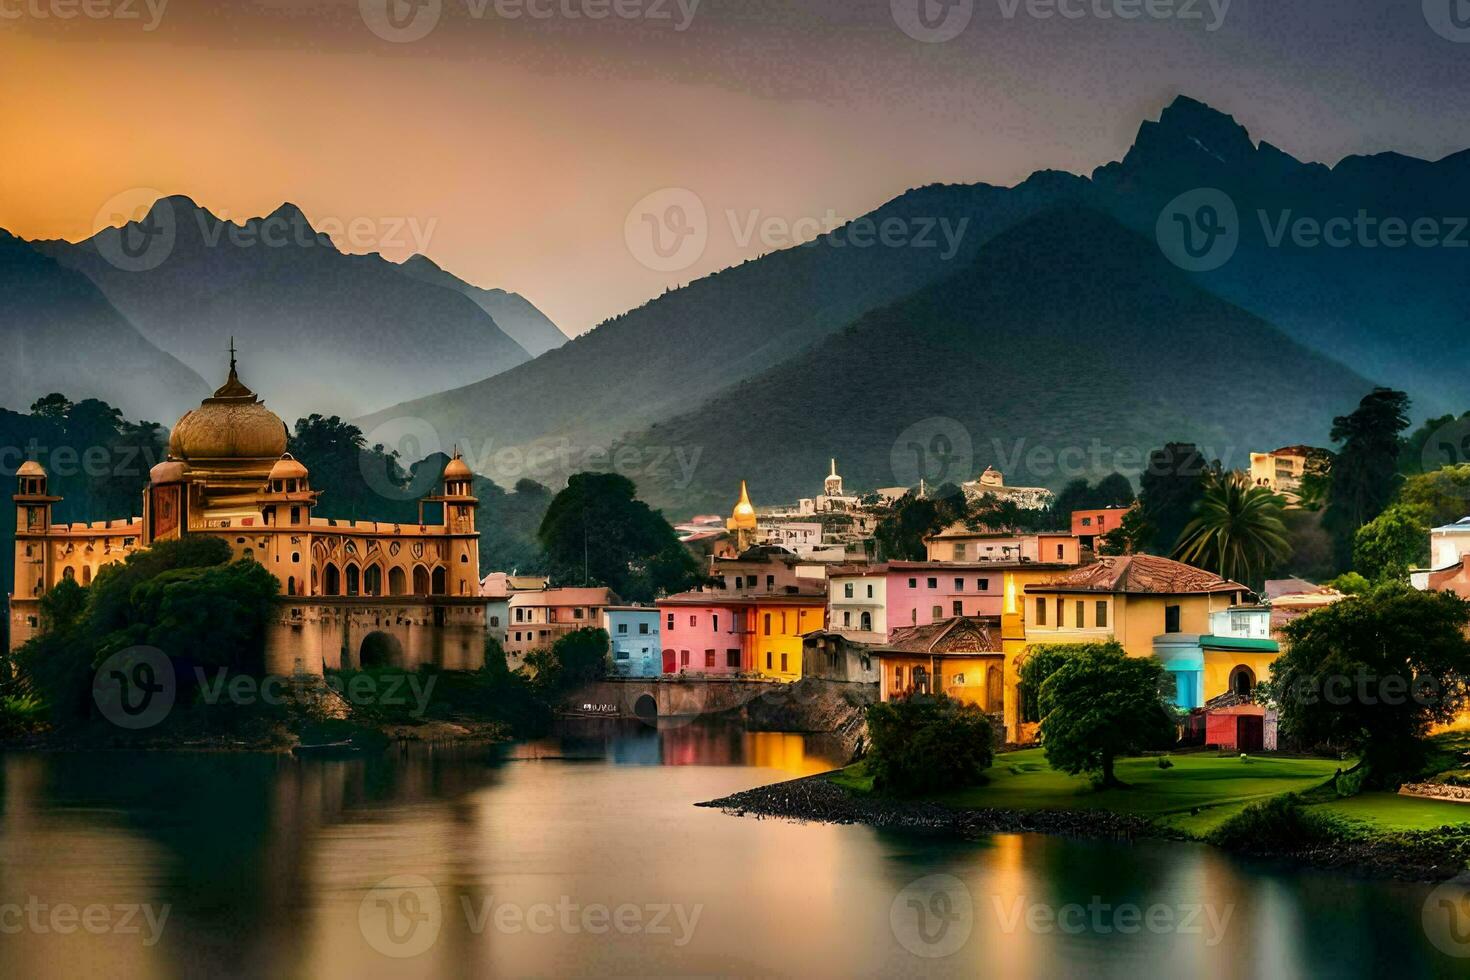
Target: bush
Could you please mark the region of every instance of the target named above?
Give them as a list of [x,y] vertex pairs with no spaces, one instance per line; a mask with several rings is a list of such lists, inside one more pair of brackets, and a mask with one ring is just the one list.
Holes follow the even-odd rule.
[[1304,807],[1296,794],[1289,794],[1260,803],[1252,804],[1211,833],[1209,841],[1223,848],[1256,853],[1280,852],[1333,843],[1343,837],[1343,828],[1337,820],[1315,808]]
[[866,762],[876,790],[897,795],[914,795],[959,789],[980,784],[993,760],[994,733],[990,720],[980,708],[941,695],[912,697],[871,705],[867,711],[870,746]]
[[1369,771],[1369,767],[1365,765],[1360,765],[1347,772],[1336,776],[1334,783],[1334,788],[1337,795],[1344,798],[1358,795],[1362,790],[1364,783]]

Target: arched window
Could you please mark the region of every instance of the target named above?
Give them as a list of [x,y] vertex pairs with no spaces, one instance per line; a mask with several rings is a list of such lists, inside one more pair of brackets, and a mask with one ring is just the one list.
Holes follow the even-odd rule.
[[430,594],[430,581],[428,572],[422,565],[416,565],[413,570],[413,594],[418,595],[426,595]]
[[872,617],[870,612],[862,612],[860,619],[860,628],[864,631],[872,631]]
[[382,592],[382,568],[377,565],[371,565],[364,570],[363,589],[364,594],[372,596],[380,596]]
[[388,576],[389,590],[389,595],[403,595],[407,593],[407,586],[406,575],[403,569],[395,566],[389,570]]
[[63,579],[67,581],[75,581],[75,570],[69,566],[63,569]]
[[356,565],[349,564],[346,568],[346,594],[351,596],[360,594],[360,572]]
[[287,587],[287,595],[292,596],[296,595],[296,586],[294,576],[288,576]]
[[443,595],[447,594],[447,580],[446,571],[442,566],[434,569],[432,576],[432,590],[431,594],[438,595]]
[[335,564],[329,563],[325,566],[324,575],[324,595],[335,596],[341,594],[341,578],[339,570]]
[[1233,669],[1230,679],[1230,692],[1242,697],[1248,697],[1252,695],[1255,684],[1255,676],[1253,670],[1245,665],[1238,665]]

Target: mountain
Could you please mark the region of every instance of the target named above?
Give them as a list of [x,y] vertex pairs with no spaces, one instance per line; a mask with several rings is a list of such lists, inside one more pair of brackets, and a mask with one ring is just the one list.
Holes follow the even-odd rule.
[[[1014,190],[987,186],[934,186],[913,190],[871,214],[810,243],[768,254],[698,280],[606,322],[532,362],[485,381],[391,407],[361,420],[365,429],[403,416],[428,420],[437,430],[443,443],[495,449],[539,442],[587,453],[655,419],[692,409],[726,386],[752,376],[795,355],[874,307],[885,305],[963,266],[989,236],[1044,207],[1086,188],[1084,179],[1062,174],[1042,174]],[[877,245],[870,230],[865,244],[855,244],[851,229],[864,223],[874,229],[894,220],[915,229],[915,246],[898,248]]]
[[565,344],[568,338],[545,314],[521,295],[498,288],[488,289],[472,285],[447,272],[422,254],[415,254],[399,266],[400,271],[416,279],[460,292],[472,300],[491,317],[502,330],[534,358]]
[[149,343],[85,276],[62,266],[19,239],[0,230],[0,333],[8,356],[0,360],[0,406],[24,414],[36,399],[56,391],[74,399],[99,398],[120,409],[128,419],[148,418],[169,425],[211,392],[202,378],[178,360]]
[[253,384],[274,410],[289,420],[312,411],[353,416],[385,404],[494,375],[531,359],[528,353],[503,332],[488,313],[464,294],[403,275],[398,266],[375,254],[353,255],[338,251],[328,236],[317,232],[299,209],[287,203],[268,215],[238,224],[221,220],[184,196],[157,200],[145,217],[73,245],[62,241],[33,242],[36,249],[89,278],[146,338],[212,381],[223,380],[229,337],[235,337]]
[[[403,403],[368,417],[366,425],[405,416],[426,420],[448,441],[476,447],[563,446],[592,452],[618,435],[695,409],[724,390],[800,354],[868,311],[891,303],[964,267],[992,237],[1051,208],[1075,204],[1104,212],[1154,242],[1162,213],[1180,195],[1208,187],[1224,191],[1235,211],[1238,246],[1226,262],[1189,274],[1197,284],[1280,328],[1287,336],[1384,383],[1404,387],[1415,399],[1415,415],[1464,409],[1462,348],[1470,311],[1459,295],[1470,250],[1454,247],[1313,246],[1275,235],[1282,222],[1356,217],[1439,220],[1444,237],[1454,239],[1454,215],[1470,214],[1470,152],[1428,162],[1396,154],[1346,158],[1333,167],[1302,162],[1268,143],[1257,143],[1232,117],[1181,95],[1154,121],[1144,121],[1128,154],[1085,177],[1043,170],[1015,187],[936,185],[912,190],[815,242],[770,253],[675,289],[576,338],[558,350],[489,380]],[[956,247],[854,247],[851,232],[895,220],[914,232],[946,226],[963,232]],[[834,378],[850,387],[863,382],[826,373],[807,383]],[[1266,406],[1240,405],[1242,412],[1267,411]]]
[[[811,349],[715,396],[698,409],[646,428],[625,440],[629,457],[652,461],[673,448],[656,473],[644,473],[638,483],[646,498],[677,513],[723,512],[745,478],[757,503],[787,502],[819,493],[827,456],[836,456],[849,490],[916,483],[921,472],[934,484],[971,479],[989,464],[1001,468],[1010,484],[1058,487],[1073,477],[1139,471],[1149,451],[1173,439],[1196,440],[1209,457],[1247,466],[1249,450],[1318,438],[1372,386],[1368,379],[1292,340],[1271,324],[1203,290],[1161,255],[1155,244],[1096,210],[1067,206],[1045,212],[997,236],[959,273],[864,316]],[[696,458],[692,479],[677,463]]]
[[1470,310],[1462,296],[1470,266],[1470,150],[1430,162],[1395,153],[1348,157],[1333,166],[1300,161],[1267,142],[1256,143],[1234,119],[1196,100],[1181,96],[1165,109],[1157,122],[1145,122],[1125,159],[1093,172],[1091,202],[1151,238],[1166,206],[1187,193],[1185,211],[1198,207],[1200,187],[1224,191],[1235,211],[1240,240],[1218,265],[1198,272],[1198,281],[1210,290],[1275,323],[1293,337],[1411,393],[1418,416],[1464,410],[1464,338],[1470,330]]

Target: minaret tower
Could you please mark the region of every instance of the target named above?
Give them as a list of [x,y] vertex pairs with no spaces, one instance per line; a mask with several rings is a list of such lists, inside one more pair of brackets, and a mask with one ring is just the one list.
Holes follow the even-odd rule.
[[14,649],[39,632],[39,599],[50,586],[51,570],[51,549],[47,538],[52,524],[52,507],[63,498],[48,494],[48,475],[39,463],[28,459],[16,472],[17,491],[13,498],[15,504],[14,583],[10,607],[10,649]]
[[838,497],[843,496],[843,483],[842,478],[838,475],[835,461],[832,457],[830,473],[825,479],[824,484],[824,491],[826,496],[831,497]]

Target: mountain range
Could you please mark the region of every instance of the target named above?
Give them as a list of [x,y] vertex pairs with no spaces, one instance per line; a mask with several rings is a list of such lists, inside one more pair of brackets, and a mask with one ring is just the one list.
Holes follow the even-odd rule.
[[7,356],[0,358],[0,405],[24,413],[35,400],[56,391],[78,400],[87,397],[99,398],[122,410],[129,419],[146,418],[169,425],[212,390],[199,374],[170,354],[159,349],[134,328],[85,275],[65,267],[4,231],[0,231],[0,330]]
[[[1182,95],[1142,126],[1125,156],[1084,176],[1043,170],[1015,186],[936,184],[913,189],[814,241],[763,255],[674,289],[569,341],[520,296],[468,285],[420,254],[401,264],[339,252],[292,207],[228,228],[185,197],[162,200],[147,218],[80,243],[29,243],[62,270],[83,274],[132,334],[212,381],[220,374],[228,334],[239,336],[249,376],[279,411],[352,411],[366,432],[400,418],[433,426],[442,445],[460,444],[483,473],[507,486],[525,474],[552,484],[571,470],[607,466],[611,447],[648,452],[627,472],[675,514],[725,505],[742,477],[760,502],[811,494],[835,455],[853,488],[905,483],[913,467],[898,462],[917,427],[952,448],[956,436],[969,443],[966,466],[998,465],[1010,479],[1058,486],[1077,473],[1042,464],[1016,446],[1056,450],[1100,443],[1138,455],[1169,439],[1195,438],[1241,466],[1246,452],[1293,443],[1325,444],[1333,416],[1349,411],[1373,383],[1400,386],[1414,397],[1416,417],[1464,409],[1466,230],[1457,215],[1470,215],[1470,150],[1432,162],[1392,153],[1348,157],[1332,166],[1304,161],[1252,136],[1230,116]],[[156,268],[132,272],[115,254],[160,223],[176,230],[167,256]],[[238,246],[270,227],[294,231],[285,247]],[[648,461],[679,451],[686,463],[676,478]],[[882,245],[873,229],[906,228],[902,245]],[[1131,465],[1115,457],[1088,462],[1090,475]],[[528,470],[526,451],[559,461]]]
[[[898,399],[910,424],[932,416],[972,420],[977,445],[992,438],[972,401],[1021,398],[1032,441],[1068,424],[1069,392],[1151,410],[1134,420],[1114,411],[1094,433],[1109,440],[1158,444],[1169,438],[1230,436],[1241,465],[1244,453],[1274,443],[1326,443],[1332,417],[1349,411],[1372,382],[1401,386],[1414,397],[1416,416],[1463,409],[1463,343],[1470,315],[1458,295],[1470,253],[1448,239],[1438,247],[1389,245],[1359,237],[1342,244],[1300,232],[1367,215],[1371,224],[1431,222],[1452,240],[1458,215],[1470,214],[1470,151],[1432,163],[1396,154],[1346,158],[1334,166],[1302,162],[1268,143],[1256,143],[1232,117],[1182,95],[1142,127],[1126,156],[1085,176],[1042,170],[1017,186],[935,185],[914,189],[813,242],[770,253],[701,279],[610,320],[559,349],[491,379],[387,408],[361,420],[365,428],[398,418],[425,419],[448,441],[479,448],[478,462],[492,474],[501,448],[597,450],[617,441],[657,452],[705,447],[704,466],[725,499],[740,476],[768,500],[788,499],[797,485],[814,492],[828,457],[886,455],[889,442],[875,430],[876,448],[836,438],[823,428],[856,416],[890,415],[882,401]],[[1062,310],[1029,307],[1013,295],[1006,328],[1056,357],[1051,363],[1004,349],[981,324],[937,315],[929,322],[902,321],[874,335],[867,316],[945,282],[922,309],[935,314],[986,254],[1015,256],[1023,243],[1035,250],[1014,267],[1032,287],[1077,296],[1040,271],[1067,242],[1055,224],[1057,209],[1081,209],[1141,236],[1152,248],[1123,250],[1139,267],[1125,272],[1103,248],[1074,254],[1068,268],[1090,309],[1108,309],[1124,282],[1162,275],[1171,217],[1201,221],[1200,200],[1213,205],[1224,195],[1233,233],[1218,261],[1174,271],[1232,311],[1219,341],[1178,347],[1171,323],[1155,309],[1133,308],[1133,324],[1156,331],[1152,344],[1118,346],[1111,334],[1129,325],[1117,319],[1084,338],[1066,330]],[[941,224],[964,231],[956,248],[852,246],[854,229],[893,222],[913,231]],[[713,504],[692,484],[687,495],[660,493],[659,501],[682,513]],[[890,466],[856,474],[858,486],[893,483]],[[1224,394],[1232,415],[1204,416],[1197,406]],[[906,354],[933,344],[934,359],[919,373]],[[1231,386],[1210,392],[1179,383],[1193,375]],[[1275,361],[1259,361],[1240,338],[1274,351]],[[1120,386],[1146,383],[1136,370],[1140,358],[1155,370],[1142,391]],[[986,245],[1011,230],[1023,232],[995,254]],[[884,384],[895,358],[904,365],[899,384]],[[1264,373],[1252,377],[1228,369],[1243,362]],[[1302,389],[1304,374],[1324,382],[1316,392]],[[857,348],[828,338],[867,337]],[[986,362],[1030,375],[981,370]],[[1072,350],[1056,346],[1061,335],[1078,341]],[[1040,318],[1023,331],[1022,311]],[[1117,243],[1118,227],[1098,240]]]
[[[187,197],[160,198],[142,218],[104,229],[83,242],[39,241],[28,243],[34,251],[91,282],[136,333],[178,359],[214,386],[223,379],[231,336],[240,348],[243,369],[274,410],[288,420],[313,412],[353,416],[394,401],[489,377],[530,360],[533,355],[498,323],[497,312],[540,353],[554,345],[561,333],[526,300],[510,292],[477,289],[423,260],[396,265],[377,254],[344,254],[293,205],[285,203],[270,214],[237,223],[220,219]],[[124,402],[145,403],[158,382],[144,372],[116,382],[139,386]],[[63,309],[40,311],[58,337],[72,330]],[[84,348],[63,344],[65,355],[79,370],[96,355]],[[8,388],[0,390],[0,405],[16,401]]]

